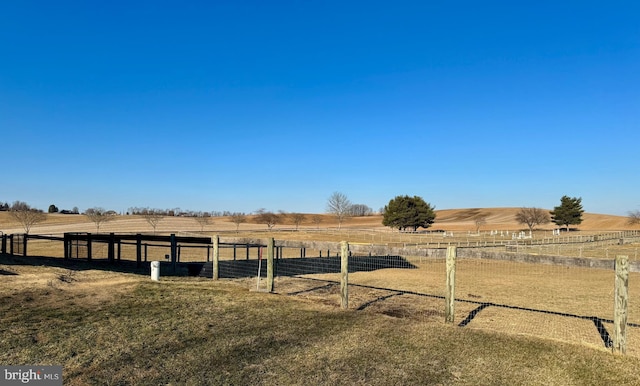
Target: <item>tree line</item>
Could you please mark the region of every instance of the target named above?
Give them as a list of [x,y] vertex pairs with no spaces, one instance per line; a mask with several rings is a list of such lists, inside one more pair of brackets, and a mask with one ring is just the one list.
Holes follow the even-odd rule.
[[[382,224],[403,231],[409,229],[415,231],[419,228],[427,229],[434,223],[436,218],[435,207],[418,196],[411,197],[406,195],[394,197],[384,208]],[[561,203],[551,211],[547,211],[540,208],[530,207],[523,207],[516,214],[515,218],[517,222],[528,227],[531,232],[537,226],[552,222],[568,231],[571,225],[578,225],[582,223],[582,216],[584,212],[581,198],[565,196],[561,197]],[[486,217],[479,214],[474,219],[477,232],[487,221]],[[630,223],[640,223],[640,212],[630,213]]]
[[[427,229],[433,225],[436,219],[435,207],[418,196],[402,195],[392,199],[380,210],[382,215],[382,224],[401,231],[411,230],[415,231],[419,228]],[[552,222],[568,231],[572,225],[581,225],[583,212],[582,198],[565,196],[560,199],[560,204],[550,211],[534,207],[523,207],[516,214],[515,218],[518,223],[527,226],[530,231],[541,225]],[[175,216],[192,217],[202,229],[213,222],[213,217],[226,216],[236,225],[236,232],[241,224],[248,222],[248,215],[242,212],[211,212],[174,209],[158,209],[146,207],[130,207],[126,215],[138,215],[143,217],[153,229],[155,234],[158,223],[164,218]],[[335,216],[339,230],[343,222],[352,217],[373,215],[373,210],[365,204],[353,204],[346,195],[340,192],[334,192],[327,200],[326,212]],[[309,220],[317,226],[324,220],[321,215],[308,215],[300,213],[288,213],[281,210],[276,213],[261,208],[257,210],[252,218],[253,222],[266,225],[269,230],[279,224],[294,224],[296,231],[304,221]],[[10,205],[6,202],[0,202],[0,211],[8,211],[13,218],[23,226],[25,233],[29,233],[32,226],[45,220],[47,215],[42,210],[32,207],[25,202],[15,201]],[[97,232],[103,224],[116,218],[117,212],[99,207],[94,207],[86,210],[83,214],[95,223]],[[628,224],[633,225],[640,224],[640,210],[628,212]],[[59,213],[80,214],[76,206],[71,210],[60,210],[53,204],[48,207],[48,213]],[[479,215],[474,218],[477,232],[487,221],[486,216]]]

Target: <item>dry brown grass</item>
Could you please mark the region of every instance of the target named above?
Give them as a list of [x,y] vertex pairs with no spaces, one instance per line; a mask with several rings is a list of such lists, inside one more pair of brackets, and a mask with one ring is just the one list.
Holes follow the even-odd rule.
[[[575,317],[585,315],[611,320],[613,290],[611,272],[585,269],[539,266],[524,263],[462,261],[458,276],[456,321],[464,320],[482,301],[505,305],[513,308],[492,306],[480,311],[467,327],[509,336],[521,335],[581,344],[596,351],[605,352],[602,340],[592,321]],[[352,309],[362,308],[363,313],[422,323],[442,323],[442,300],[438,296],[444,296],[444,267],[442,261],[411,260],[419,267],[415,270],[389,269],[351,274],[351,283],[435,295],[433,297],[398,295],[388,291],[356,286],[351,292]],[[39,273],[39,267],[29,267],[19,276],[2,276],[8,278],[6,291],[25,291],[26,293],[53,292],[64,289],[66,294],[77,300],[81,296],[90,308],[111,301],[130,290],[135,281],[130,278],[100,278],[100,272],[94,272],[81,279],[72,272],[61,268]],[[361,242],[424,242],[431,235],[400,235],[379,225],[380,217],[353,219],[339,232],[335,230],[316,230],[315,224],[303,224],[300,231],[284,231],[277,226],[275,232],[267,233],[264,224],[241,224],[242,233],[236,235],[235,225],[223,218],[215,218],[213,224],[206,228],[204,235],[242,236],[250,238],[275,237],[279,239],[329,240],[329,241],[356,240]],[[488,223],[483,228],[489,229],[519,229],[513,219],[518,208],[446,210],[439,212],[440,221],[433,228],[464,233],[476,229],[472,219],[479,214],[488,216]],[[337,312],[337,286],[328,286],[317,290],[308,290],[316,286],[326,286],[326,280],[338,280],[335,275],[309,275],[308,277],[325,281],[325,285],[299,278],[279,278],[275,286],[282,293],[301,293],[296,296],[314,309]],[[61,233],[62,231],[95,231],[95,225],[82,216],[52,215],[46,223],[34,227],[34,233]],[[580,228],[586,234],[634,228],[627,225],[625,216],[585,215],[585,220]],[[101,232],[151,232],[151,228],[143,219],[134,216],[119,217],[101,228]],[[159,223],[158,233],[177,232],[200,234],[200,225],[188,218],[168,218]],[[630,356],[640,357],[640,341],[637,328],[631,328],[628,348]],[[640,320],[640,302],[631,301],[630,321],[636,323]],[[640,286],[635,285],[640,279],[637,274],[632,274],[631,299],[640,299]],[[550,313],[530,312],[512,307],[529,308],[570,314],[574,316],[561,316]],[[49,255],[46,245],[38,250],[38,243],[30,244],[30,253]],[[243,288],[253,288],[254,282],[249,279],[239,281]],[[192,261],[203,261],[202,251]],[[329,218],[321,226],[329,225]],[[183,262],[192,258],[185,256]],[[160,251],[158,257],[167,251]],[[315,251],[308,251],[310,257]]]
[[[460,323],[482,304],[492,304],[476,314],[465,327],[510,334],[525,335],[580,344],[606,351],[603,339],[592,319],[613,320],[613,272],[607,270],[488,260],[462,259],[458,261],[456,277],[456,323]],[[444,319],[445,264],[442,259],[409,259],[416,269],[387,269],[349,273],[350,292],[349,299],[351,308],[401,317],[425,320]],[[338,308],[340,274],[327,274],[314,274],[277,278],[276,290],[281,293],[292,294]],[[640,357],[640,310],[640,302],[631,300],[629,304],[629,322],[637,326],[628,328],[628,354]],[[640,273],[631,273],[630,299],[640,299]],[[247,288],[255,287],[255,279],[245,279]],[[609,333],[613,333],[613,323],[603,322]]]
[[[354,288],[352,311],[340,311],[336,305],[301,296],[276,296],[250,291],[234,282],[164,277],[158,284],[136,275],[92,270],[85,266],[73,272],[68,268],[33,266],[29,260],[0,258],[0,269],[13,275],[3,275],[0,284],[0,364],[61,364],[66,385],[102,384],[281,385],[370,385],[409,384],[475,385],[480,384],[581,385],[634,385],[640,382],[640,359],[630,356],[616,356],[599,349],[524,336],[447,326],[439,312],[411,312],[417,302],[425,311],[433,300],[402,295],[372,304],[361,311],[355,311],[355,305],[383,296],[384,292]],[[488,310],[485,315],[493,319],[512,319],[509,310]],[[362,277],[363,282],[375,283],[380,278]],[[532,323],[545,323],[533,316]]]

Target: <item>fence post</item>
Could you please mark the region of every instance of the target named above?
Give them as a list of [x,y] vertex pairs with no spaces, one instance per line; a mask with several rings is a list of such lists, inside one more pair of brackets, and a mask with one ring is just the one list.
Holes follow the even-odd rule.
[[10,253],[10,255],[14,256],[14,242],[13,244],[14,235],[12,234],[10,235],[9,235]]
[[90,261],[92,260],[92,235],[91,233],[87,233],[87,260]]
[[341,241],[341,287],[340,287],[341,305],[342,309],[348,309],[348,260],[349,252],[348,254],[349,247],[347,241]]
[[455,246],[447,246],[446,263],[446,279],[445,302],[445,323],[454,323],[455,301],[455,281],[456,259],[457,250]]
[[614,328],[613,351],[622,354],[626,354],[626,332],[628,312],[628,281],[629,273],[628,256],[621,255],[616,256],[615,265],[615,275],[616,273],[615,284],[614,321]]
[[2,234],[2,237],[0,251],[2,254],[6,254],[6,235],[4,234]]
[[26,232],[23,236],[23,256],[27,257],[27,245],[28,235]]
[[267,291],[271,293],[274,289],[274,238],[269,238],[267,246]]
[[[212,279],[214,280],[218,280],[219,278],[219,236],[217,235],[212,238],[213,248],[212,274]],[[234,253],[235,251],[235,243],[234,245]]]
[[64,256],[65,259],[69,259],[70,257],[69,242],[69,238],[70,238],[68,233],[64,233],[63,238]]
[[173,268],[173,271],[176,272],[177,264],[177,245],[176,238],[175,234],[171,234],[170,237],[170,246],[171,260]]
[[108,250],[108,260],[110,263],[114,263],[114,259],[115,251],[114,252],[115,237],[114,233],[110,233],[109,235]]
[[139,232],[136,235],[136,260],[137,264],[136,265],[138,269],[141,266],[142,260],[142,236]]

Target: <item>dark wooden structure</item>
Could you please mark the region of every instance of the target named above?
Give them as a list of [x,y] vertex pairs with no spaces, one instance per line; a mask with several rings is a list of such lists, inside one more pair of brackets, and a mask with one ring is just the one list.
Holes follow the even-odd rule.
[[172,234],[168,236],[162,235],[128,234],[117,234],[113,233],[105,234],[79,233],[65,233],[63,238],[64,246],[64,258],[70,258],[72,252],[71,248],[74,243],[83,242],[87,249],[87,259],[91,261],[92,255],[92,244],[97,242],[108,244],[108,252],[107,257],[110,262],[120,260],[121,250],[121,245],[124,243],[136,245],[136,261],[138,266],[142,263],[143,249],[143,245],[148,245],[148,243],[161,243],[169,246],[170,250],[170,260],[174,268],[178,261],[178,244],[205,245],[211,245],[211,239],[207,237],[201,237],[179,236]]

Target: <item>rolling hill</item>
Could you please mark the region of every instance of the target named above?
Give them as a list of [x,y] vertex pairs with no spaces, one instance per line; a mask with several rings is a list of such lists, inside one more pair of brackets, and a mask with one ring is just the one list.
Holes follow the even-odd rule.
[[[475,218],[485,217],[486,223],[481,226],[481,230],[517,230],[526,228],[514,219],[520,208],[466,208],[436,210],[437,218],[430,230],[442,230],[453,231],[476,230]],[[31,230],[31,234],[49,234],[69,232],[96,232],[96,226],[86,216],[78,215],[49,214],[45,222],[35,225]],[[640,225],[629,225],[627,217],[623,216],[589,213],[585,213],[578,229],[586,231],[604,231],[640,229]],[[139,232],[146,233],[154,231],[141,216],[117,216],[114,220],[101,225],[100,232]],[[158,225],[157,232],[200,231],[201,227],[193,218],[183,217],[165,217]],[[382,225],[382,215],[372,215],[364,217],[353,217],[342,224],[342,228],[363,228],[381,230],[388,229]],[[211,223],[203,229],[207,232],[236,230],[236,225],[227,217],[213,217]],[[23,233],[24,229],[6,212],[0,212],[0,231],[6,233]],[[310,229],[321,228],[337,228],[338,224],[333,215],[321,214],[322,222],[317,225],[311,221],[310,213],[300,227]],[[247,216],[247,222],[240,225],[240,230],[264,229],[266,225],[254,223],[253,216]],[[290,229],[294,227],[286,218],[281,224],[277,224],[275,229]],[[557,227],[554,223],[538,227],[540,229],[553,229]]]

